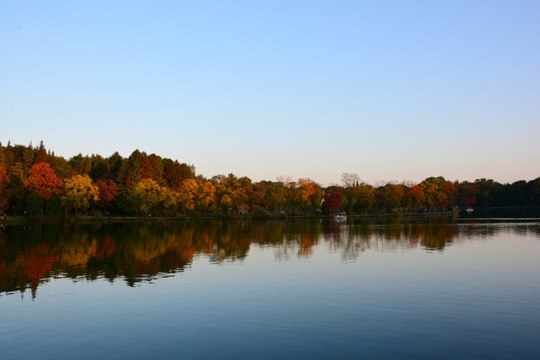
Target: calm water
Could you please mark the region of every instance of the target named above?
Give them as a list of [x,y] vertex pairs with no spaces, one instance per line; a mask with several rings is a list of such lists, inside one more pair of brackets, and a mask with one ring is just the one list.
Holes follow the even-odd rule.
[[0,230],[0,358],[5,359],[46,358],[317,358],[453,359],[457,358],[524,359],[540,358],[540,219],[485,219],[356,221],[340,224],[322,220],[311,221],[153,223],[92,226],[10,226]]

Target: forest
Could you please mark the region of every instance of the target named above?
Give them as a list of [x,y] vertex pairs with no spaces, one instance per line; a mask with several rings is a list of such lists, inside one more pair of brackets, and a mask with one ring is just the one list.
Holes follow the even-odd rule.
[[437,212],[448,211],[452,208],[485,207],[517,207],[540,206],[540,177],[530,181],[522,180],[508,185],[484,178],[469,182],[450,181],[441,176],[427,178],[418,184],[409,182],[392,183],[376,186],[363,182],[357,174],[342,173],[342,184],[324,187],[309,178],[301,178],[295,181],[287,177],[281,177],[276,180],[255,182],[247,177],[239,177],[233,174],[215,176],[208,178],[196,174],[194,166],[136,150],[126,159],[117,152],[106,158],[99,155],[77,155],[67,159],[46,149],[42,141],[39,146],[12,145],[9,141],[6,147],[0,143],[0,214],[11,216],[73,216],[83,215],[106,216],[231,217],[243,216],[262,217],[326,215],[344,211],[350,215]]

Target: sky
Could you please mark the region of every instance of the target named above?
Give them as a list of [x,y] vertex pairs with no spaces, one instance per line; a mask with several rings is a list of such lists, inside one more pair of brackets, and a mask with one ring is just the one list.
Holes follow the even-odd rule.
[[43,140],[47,149],[67,158],[79,154],[109,156],[116,151],[127,157],[136,149],[194,165],[197,173],[208,177],[232,173],[257,181],[289,176],[292,180],[308,177],[324,185],[340,183],[342,172],[354,173],[368,183],[419,181],[431,176],[444,176],[447,180],[472,181],[478,178],[491,178],[502,183],[534,179],[540,176],[540,1],[337,1],[201,1],[50,1],[0,0],[0,142],[36,146]]

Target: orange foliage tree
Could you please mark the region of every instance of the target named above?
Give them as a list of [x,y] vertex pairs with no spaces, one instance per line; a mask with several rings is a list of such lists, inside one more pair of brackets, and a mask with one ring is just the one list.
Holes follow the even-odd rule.
[[49,200],[52,195],[59,193],[62,183],[62,179],[58,178],[49,164],[41,162],[35,164],[30,168],[28,177],[24,181],[24,185],[27,190],[34,195],[45,200]]
[[389,210],[394,208],[398,208],[402,206],[402,201],[404,194],[404,188],[399,184],[395,184],[389,183],[385,185],[378,188],[376,193],[378,204],[381,209],[385,209]]
[[298,181],[299,186],[298,191],[298,199],[300,203],[304,210],[309,209],[317,209],[320,205],[323,194],[321,187],[315,182],[309,178],[300,178]]
[[418,208],[422,206],[423,196],[422,189],[417,185],[413,185],[408,188],[404,197],[404,204],[406,208]]

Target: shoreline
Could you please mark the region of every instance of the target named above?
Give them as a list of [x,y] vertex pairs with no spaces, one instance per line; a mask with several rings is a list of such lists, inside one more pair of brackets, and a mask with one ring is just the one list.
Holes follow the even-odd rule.
[[[43,224],[57,224],[61,223],[70,224],[106,224],[129,223],[152,222],[169,222],[211,220],[216,221],[247,221],[284,220],[317,219],[333,219],[334,215],[298,215],[276,216],[252,216],[248,215],[242,216],[238,215],[232,216],[157,216],[153,217],[133,216],[102,216],[88,215],[86,216],[74,216],[70,217],[58,216],[7,216],[4,218],[0,218],[0,225],[19,225],[34,224],[38,223]],[[456,211],[436,212],[403,212],[385,213],[355,214],[347,215],[347,219],[388,218],[468,218],[461,215],[466,214],[465,209],[460,209]],[[500,208],[482,208],[476,209],[472,216],[479,213],[503,211],[514,212],[520,212],[527,211],[538,212],[540,217],[540,209],[535,207],[502,207]]]

